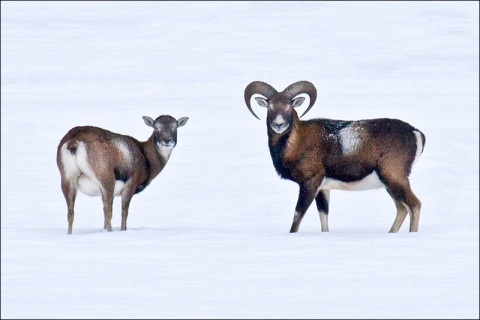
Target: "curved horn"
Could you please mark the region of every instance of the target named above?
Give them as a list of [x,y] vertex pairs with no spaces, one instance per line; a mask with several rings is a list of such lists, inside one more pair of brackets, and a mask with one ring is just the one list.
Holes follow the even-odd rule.
[[292,99],[296,96],[302,93],[305,93],[309,95],[310,99],[309,105],[305,111],[300,117],[302,117],[311,109],[315,102],[317,97],[317,91],[314,85],[311,83],[307,81],[299,81],[290,85],[285,89],[284,89],[282,93],[286,95],[289,99]]
[[250,102],[251,97],[255,94],[259,94],[264,96],[267,100],[271,99],[274,95],[278,93],[272,86],[264,82],[258,81],[254,81],[247,86],[245,90],[244,95],[245,102],[247,106],[250,111],[256,118],[260,120],[260,119],[253,111]]

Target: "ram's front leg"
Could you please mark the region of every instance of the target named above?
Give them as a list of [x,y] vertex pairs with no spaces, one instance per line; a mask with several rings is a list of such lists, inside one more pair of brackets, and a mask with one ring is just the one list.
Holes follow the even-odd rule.
[[329,232],[328,221],[329,203],[330,191],[329,189],[325,189],[319,191],[315,198],[317,206],[317,209],[320,217],[321,227],[322,232]]
[[293,222],[289,233],[293,233],[298,231],[300,224],[307,210],[313,201],[315,197],[317,189],[308,185],[300,185],[299,197],[297,203],[295,210]]

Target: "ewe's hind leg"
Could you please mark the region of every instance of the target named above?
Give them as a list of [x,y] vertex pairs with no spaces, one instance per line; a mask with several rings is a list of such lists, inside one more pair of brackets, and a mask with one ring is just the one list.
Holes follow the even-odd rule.
[[111,221],[112,219],[113,198],[113,194],[107,193],[103,194],[102,195],[104,213],[104,229],[107,229],[107,231],[112,231]]
[[397,214],[394,222],[389,232],[392,233],[397,233],[405,219],[408,212],[408,211],[405,205],[404,205],[399,201],[395,199],[393,199],[395,203],[397,210]]
[[328,223],[329,201],[330,194],[330,190],[326,189],[324,190],[320,190],[315,198],[317,207],[319,214],[321,224],[321,228],[322,232],[328,232],[329,230]]
[[103,205],[104,213],[104,229],[110,232],[112,228],[111,224],[112,216],[113,203],[114,197],[115,177],[112,171],[112,174],[106,178],[102,183],[101,189]]
[[76,187],[73,183],[69,183],[68,181],[63,181],[62,179],[62,190],[67,203],[68,211],[67,215],[68,225],[68,234],[72,234],[72,230],[74,218],[74,206],[77,192],[77,188]]
[[[405,206],[410,214],[410,232],[418,232],[419,220],[421,206],[421,202],[415,195],[411,189],[408,179],[406,179],[400,183],[389,183],[386,188],[394,200],[399,202]],[[399,218],[399,214],[397,211],[397,217],[392,228],[392,230],[394,226],[398,219],[401,219],[401,215]],[[397,208],[398,211],[398,205]]]

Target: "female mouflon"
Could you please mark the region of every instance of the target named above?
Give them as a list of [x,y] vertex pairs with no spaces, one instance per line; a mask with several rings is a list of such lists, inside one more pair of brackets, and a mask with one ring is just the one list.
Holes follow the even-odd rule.
[[177,142],[177,128],[185,125],[189,118],[183,117],[177,120],[168,115],[163,115],[154,120],[148,116],[143,117],[145,124],[155,129],[147,141],[141,142],[130,136],[114,133],[104,129],[92,126],[81,126],[72,128],[63,138],[60,142],[57,149],[57,163],[61,176],[61,185],[68,207],[68,234],[71,234],[74,217],[74,204],[78,189],[88,196],[102,196],[104,215],[104,228],[111,232],[112,207],[114,196],[121,196],[122,202],[122,215],[121,230],[126,230],[126,224],[129,205],[133,195],[142,191],[163,170]]
[[267,108],[267,120],[268,144],[274,167],[282,178],[296,182],[300,188],[293,221],[290,232],[297,232],[302,219],[309,206],[315,199],[320,218],[322,231],[328,231],[329,194],[331,189],[350,190],[363,190],[375,188],[385,188],[395,203],[398,212],[390,231],[395,234],[399,230],[407,214],[410,213],[410,232],[418,232],[421,203],[411,189],[408,177],[414,164],[422,154],[425,143],[425,136],[421,131],[402,121],[395,119],[376,119],[353,121],[348,121],[325,119],[300,120],[294,108],[299,107],[306,98],[297,96],[305,92],[310,98],[310,103],[303,115],[307,113],[315,103],[317,92],[313,84],[307,81],[300,81],[292,84],[280,93],[269,84],[259,81],[254,81],[247,86],[244,93],[245,103],[252,114],[257,118],[251,107],[250,100],[255,93],[264,96],[255,98],[260,106]]

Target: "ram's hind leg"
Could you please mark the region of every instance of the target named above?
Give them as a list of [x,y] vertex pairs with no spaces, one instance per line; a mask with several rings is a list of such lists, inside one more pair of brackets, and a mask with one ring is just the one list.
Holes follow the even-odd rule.
[[408,212],[407,207],[404,205],[399,201],[394,198],[392,199],[394,200],[397,210],[397,214],[394,222],[389,232],[392,233],[396,233],[398,232],[406,217]]
[[419,219],[421,207],[421,203],[420,201],[411,190],[412,189],[408,188],[407,195],[407,206],[409,207],[410,215],[410,232],[418,232],[419,223]]
[[315,198],[316,204],[320,219],[322,232],[327,232],[329,231],[328,222],[329,202],[330,194],[330,190],[326,189],[322,190],[320,190]]
[[397,207],[397,216],[391,229],[390,232],[397,232],[406,216],[406,211],[401,208],[400,204],[403,205],[410,214],[410,232],[418,232],[419,220],[421,206],[421,202],[415,195],[411,189],[408,179],[406,178],[400,183],[389,183],[387,186],[387,190],[394,200]]

